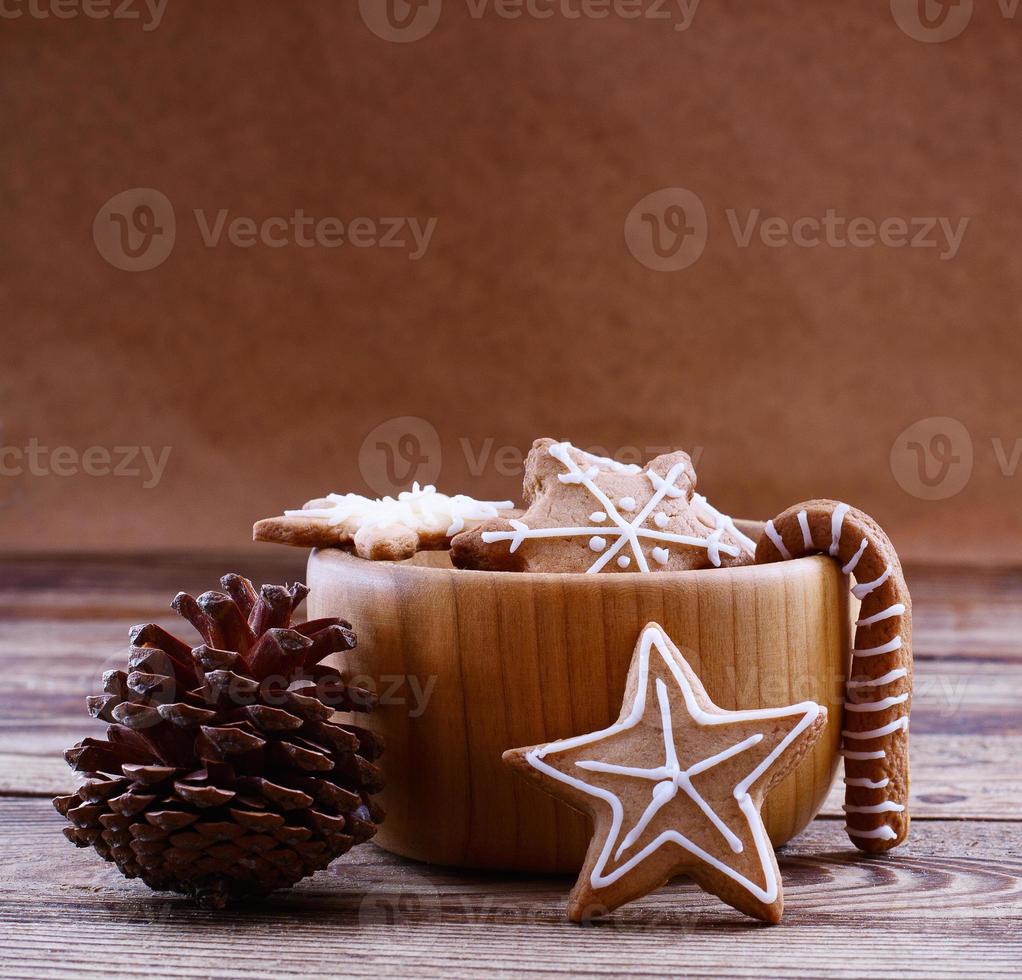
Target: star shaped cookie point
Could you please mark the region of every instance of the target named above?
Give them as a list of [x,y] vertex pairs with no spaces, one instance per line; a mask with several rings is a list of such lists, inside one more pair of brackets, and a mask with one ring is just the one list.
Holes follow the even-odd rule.
[[764,799],[813,746],[825,728],[827,711],[815,702],[730,712],[713,704],[701,682],[662,627],[652,622],[642,630],[633,656],[619,720],[603,730],[505,752],[503,759],[547,792],[593,817],[593,835],[584,866],[569,899],[568,918],[580,922],[598,909],[610,911],[657,888],[676,875],[685,874],[735,908],[768,922],[779,922],[783,909],[783,892],[776,859],[760,815]]

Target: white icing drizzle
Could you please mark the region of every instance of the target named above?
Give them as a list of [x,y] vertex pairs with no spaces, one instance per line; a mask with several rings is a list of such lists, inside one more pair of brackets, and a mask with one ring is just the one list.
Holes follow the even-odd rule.
[[909,697],[908,692],[903,694],[889,697],[873,702],[845,702],[845,708],[850,711],[855,712],[872,712],[885,710],[891,707],[904,703]]
[[445,527],[445,536],[451,536],[500,515],[501,510],[514,509],[513,501],[481,501],[462,494],[451,496],[438,492],[432,484],[422,487],[416,482],[410,491],[401,492],[396,499],[388,496],[378,499],[374,499],[351,493],[343,495],[332,493],[325,498],[328,506],[285,511],[283,516],[322,519],[330,526],[345,524],[352,533],[364,528],[392,525],[400,525],[414,530],[435,531]]
[[[646,473],[654,488],[654,494],[630,522],[623,517],[614,503],[594,481],[600,470],[595,464],[584,471],[571,456],[571,452],[582,452],[568,443],[554,443],[549,448],[549,453],[566,467],[568,473],[558,475],[564,483],[577,483],[585,487],[602,506],[604,514],[615,526],[595,527],[529,528],[523,521],[509,520],[513,531],[485,531],[481,536],[485,544],[508,540],[512,554],[527,539],[591,536],[594,529],[617,538],[587,570],[587,574],[599,572],[628,544],[640,571],[649,572],[649,566],[642,548],[643,542],[663,542],[705,548],[714,565],[720,565],[720,552],[736,557],[740,554],[739,547],[689,535],[675,534],[644,527],[645,522],[664,498],[682,496],[686,492],[675,484],[686,468],[684,460],[674,465],[664,479],[649,469]],[[632,558],[627,561],[618,560],[618,565],[623,568],[630,564]],[[626,468],[629,473],[642,472],[641,468]],[[583,453],[588,459],[600,459]]]
[[873,814],[889,812],[904,812],[905,806],[892,801],[884,801],[877,804],[865,806],[855,806],[847,804],[843,804],[843,810],[847,813]]
[[841,734],[845,739],[860,740],[868,740],[885,736],[900,730],[907,732],[909,719],[906,717],[902,717],[885,725],[875,729],[859,732],[855,732],[847,730],[843,730]]
[[875,781],[865,777],[845,777],[844,782],[846,785],[870,789],[880,789],[886,787],[890,781],[888,777]]
[[871,657],[890,653],[899,650],[902,646],[902,639],[899,634],[890,641],[886,643],[872,648],[854,649],[852,652],[854,657]]
[[888,840],[892,840],[897,838],[897,833],[891,828],[885,825],[871,830],[859,830],[846,825],[846,831],[849,835],[864,838]]
[[624,464],[610,457],[598,455],[573,446],[569,443],[563,443],[560,445],[567,445],[589,462],[595,464],[598,468],[624,474],[636,475],[642,472],[642,466],[635,464]]
[[811,551],[814,548],[806,510],[798,511],[797,518],[802,534],[803,544],[806,549]]
[[768,520],[765,526],[764,531],[768,538],[774,545],[784,560],[790,560],[792,556],[784,544],[783,540],[777,531],[772,520]]
[[685,490],[676,485],[677,476],[671,476],[676,470],[684,470],[684,463],[679,463],[669,471],[667,478],[663,478],[653,470],[646,470],[646,476],[650,481],[656,493],[662,493],[663,497],[675,499],[685,496]]
[[868,540],[864,537],[856,553],[852,558],[842,569],[842,573],[846,575],[851,574],[857,566],[868,545]]
[[615,853],[614,859],[619,860],[622,853],[636,842],[658,811],[682,789],[700,809],[724,838],[734,854],[744,851],[744,845],[692,785],[691,777],[705,771],[759,743],[763,738],[763,734],[755,734],[708,759],[702,760],[684,770],[680,769],[673,734],[673,725],[666,685],[657,677],[656,686],[658,701],[661,711],[663,737],[665,753],[665,765],[653,771],[598,762],[581,761],[576,764],[582,769],[659,780],[654,787],[651,802],[637,823],[628,833]]
[[857,688],[881,686],[907,676],[907,668],[895,668],[882,676],[874,679],[847,680],[846,685],[849,688]]
[[906,610],[905,604],[899,603],[895,603],[882,611],[869,617],[857,620],[855,625],[858,627],[870,626],[887,619],[903,615]]
[[755,542],[737,527],[733,519],[720,511],[710,504],[706,497],[694,492],[692,499],[692,503],[696,510],[704,512],[714,523],[716,529],[728,533],[738,541],[740,547],[750,556],[755,557],[756,546]]
[[715,567],[719,567],[721,563],[720,555],[721,545],[721,538],[724,533],[722,529],[717,529],[711,533],[707,539],[707,545],[708,555],[712,563]]
[[880,576],[873,581],[859,584],[852,588],[852,593],[856,598],[861,600],[881,586],[887,581],[892,573],[892,568],[889,564]]
[[836,557],[838,553],[843,526],[844,519],[851,508],[846,503],[840,503],[834,510],[831,523],[832,527],[832,539],[829,551],[830,557]]
[[600,536],[592,536],[589,541],[589,548],[595,552],[602,552],[607,544],[606,539]]
[[844,758],[856,761],[866,761],[877,760],[885,758],[886,754],[885,750],[865,751],[854,751],[846,749],[842,749],[840,753]]
[[[820,706],[810,701],[782,708],[713,713],[701,709],[686,675],[669,650],[669,642],[661,627],[653,623],[643,631],[639,647],[639,674],[635,700],[627,717],[600,731],[556,742],[534,749],[526,755],[527,761],[539,771],[582,792],[606,801],[611,807],[612,823],[590,877],[592,888],[608,887],[622,877],[666,843],[674,843],[696,856],[749,891],[757,900],[773,904],[779,893],[779,883],[773,869],[772,847],[748,790],[767,771],[790,744],[820,715]],[[761,740],[763,735],[753,735],[683,770],[679,766],[673,735],[670,701],[663,681],[657,678],[657,696],[661,713],[665,765],[650,769],[584,761],[577,763],[579,768],[650,780],[656,784],[651,792],[651,802],[635,826],[620,840],[625,810],[618,795],[561,772],[544,761],[548,754],[589,745],[636,726],[644,716],[649,680],[649,657],[654,647],[676,681],[688,713],[700,726],[712,726],[737,721],[802,716],[791,730],[759,764],[734,787],[733,795],[749,826],[764,877],[764,886],[750,880],[674,829],[665,831],[612,871],[607,872],[607,863],[634,845],[656,813],[681,790],[693,800],[736,853],[742,850],[741,841],[693,788],[690,778],[744,751]]]

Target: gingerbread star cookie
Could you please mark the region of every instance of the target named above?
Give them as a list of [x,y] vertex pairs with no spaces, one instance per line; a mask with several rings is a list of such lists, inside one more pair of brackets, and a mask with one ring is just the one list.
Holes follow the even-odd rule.
[[283,516],[258,521],[253,528],[253,540],[295,545],[301,547],[352,547],[362,559],[398,561],[409,558],[421,550],[435,550],[448,547],[453,536],[514,508],[512,501],[481,501],[462,494],[451,496],[438,492],[434,486],[420,487],[416,482],[411,490],[400,493],[397,498],[372,499],[356,494],[331,494],[324,498],[309,501],[299,510],[286,510]]
[[526,464],[524,494],[528,509],[520,518],[487,522],[452,539],[452,561],[457,567],[501,571],[575,572],[626,571],[673,571],[751,563],[756,545],[727,518],[695,492],[696,476],[689,456],[684,451],[659,456],[645,466],[623,464],[548,438],[535,441]]
[[622,709],[617,722],[603,730],[547,744],[510,750],[502,758],[546,791],[593,817],[593,835],[582,871],[569,897],[568,917],[578,922],[643,896],[683,873],[730,905],[758,919],[776,924],[783,913],[783,893],[777,862],[759,812],[768,793],[807,753],[824,731],[827,709],[813,702],[756,710],[726,711],[713,704],[699,680],[661,626],[651,622],[641,633],[630,667]]

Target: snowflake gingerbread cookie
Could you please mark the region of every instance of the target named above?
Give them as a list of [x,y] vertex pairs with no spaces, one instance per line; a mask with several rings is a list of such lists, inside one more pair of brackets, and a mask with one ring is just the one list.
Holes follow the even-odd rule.
[[621,571],[674,571],[750,563],[756,546],[732,521],[695,492],[696,476],[688,454],[680,452],[659,456],[643,467],[593,455],[566,443],[546,438],[535,441],[526,464],[524,492],[528,510],[518,518],[488,522],[458,535],[452,540],[452,559],[456,567],[497,571],[582,572]]
[[813,702],[753,710],[726,711],[713,704],[700,681],[661,626],[651,622],[642,632],[633,655],[619,720],[605,729],[552,743],[509,750],[502,758],[547,792],[593,817],[593,834],[582,871],[569,898],[568,918],[579,922],[643,896],[679,874],[688,874],[704,889],[751,916],[776,924],[783,912],[783,892],[777,862],[760,813],[766,794],[794,768],[824,732],[828,709]]

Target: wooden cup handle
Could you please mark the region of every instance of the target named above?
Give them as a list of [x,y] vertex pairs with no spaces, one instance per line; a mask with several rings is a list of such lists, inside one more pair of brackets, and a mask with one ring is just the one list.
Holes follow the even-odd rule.
[[908,807],[909,785],[908,733],[913,673],[911,600],[896,552],[884,531],[866,514],[841,502],[819,499],[794,505],[767,523],[756,550],[756,563],[762,564],[820,553],[830,555],[857,581],[851,592],[861,601],[842,717],[842,754],[845,762],[846,828],[852,842],[863,851],[877,853],[891,849],[907,839],[910,821]]

